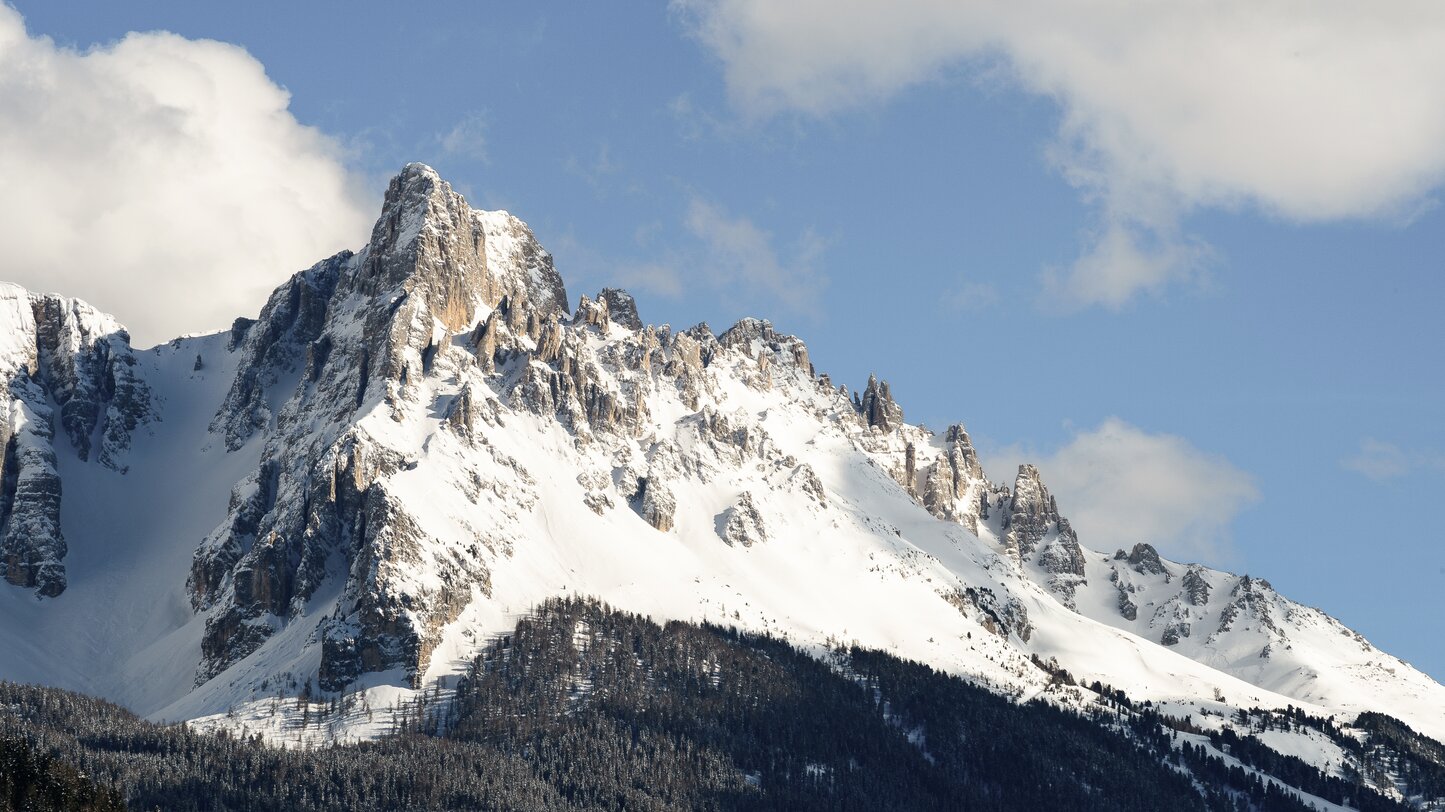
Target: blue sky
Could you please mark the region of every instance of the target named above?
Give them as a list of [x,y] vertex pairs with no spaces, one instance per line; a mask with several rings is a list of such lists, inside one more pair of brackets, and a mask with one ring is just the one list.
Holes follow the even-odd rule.
[[[127,70],[143,85],[150,56],[193,63],[204,86],[223,70],[237,81],[206,104],[261,100],[210,129],[174,124],[191,139],[151,169],[116,182],[120,200],[148,193],[152,183],[200,204],[113,212],[129,233],[192,253],[148,254],[120,235],[94,262],[47,265],[44,256],[75,255],[61,236],[15,273],[30,287],[60,287],[117,314],[145,343],[259,309],[255,295],[333,248],[362,245],[386,178],[408,160],[432,164],[477,206],[513,210],[554,253],[573,297],[617,283],[634,291],[645,321],[726,326],[745,314],[763,316],[807,340],[819,369],[856,388],[874,371],[890,382],[909,419],[937,428],[963,420],[999,480],[1021,459],[1036,460],[1090,547],[1108,549],[1150,539],[1166,553],[1264,576],[1288,596],[1321,607],[1437,677],[1445,677],[1445,547],[1436,517],[1445,476],[1444,214],[1436,203],[1445,171],[1445,72],[1435,70],[1445,24],[1424,5],[1425,19],[1318,17],[1307,36],[1242,4],[1218,15],[1221,47],[1190,20],[1134,14],[1056,30],[982,2],[965,15],[913,3],[766,14],[748,0],[692,4],[578,4],[541,10],[454,3],[406,7],[327,4],[17,3],[28,48],[55,62],[53,92],[72,94],[75,109],[127,116],[122,136],[105,136],[103,162],[78,179],[53,168],[21,196],[94,212],[109,166],[145,163],[146,127],[166,128],[172,112],[103,88]],[[26,172],[75,143],[77,166],[101,149],[64,120],[29,156]],[[327,211],[285,208],[267,171],[326,189]],[[275,233],[266,216],[283,216],[302,231],[273,246],[253,235],[232,249],[230,232]],[[236,162],[253,183],[211,178],[181,155]],[[19,156],[40,124],[0,121],[0,143]],[[124,290],[130,256],[147,280],[145,297]],[[179,34],[114,47],[129,31]],[[34,92],[0,75],[0,98]],[[247,188],[237,199],[207,204],[216,189]],[[245,50],[202,51],[196,39],[214,39]],[[86,54],[125,55],[102,66]]]

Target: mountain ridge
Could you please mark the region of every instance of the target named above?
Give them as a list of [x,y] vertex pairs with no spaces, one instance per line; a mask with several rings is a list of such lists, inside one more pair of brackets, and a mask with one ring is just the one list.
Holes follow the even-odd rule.
[[[936,434],[908,423],[888,384],[874,377],[854,394],[814,370],[804,342],[750,318],[723,332],[646,325],[626,292],[608,288],[570,310],[562,278],[527,226],[507,213],[473,211],[431,168],[411,163],[392,181],[368,246],[326,259],[279,286],[256,319],[137,353],[117,323],[67,301],[6,289],[1,360],[9,382],[5,506],[0,525],[5,570],[0,637],[22,656],[0,664],[0,676],[52,683],[115,698],[151,716],[220,727],[292,680],[313,681],[323,692],[363,692],[384,707],[425,688],[454,686],[462,662],[520,611],[556,594],[594,594],[645,615],[736,623],[814,646],[853,637],[1021,697],[1044,695],[1051,679],[1030,658],[1053,659],[1078,678],[1105,681],[1195,719],[1249,705],[1305,704],[1323,714],[1379,710],[1445,739],[1445,689],[1323,613],[1280,597],[1266,581],[1168,561],[1146,544],[1112,554],[1085,548],[1033,466],[1022,466],[1009,487],[989,480],[961,423]],[[33,515],[46,518],[55,532],[9,533]],[[75,508],[76,504],[111,508],[110,521]],[[117,616],[92,633],[101,606]],[[364,738],[382,727],[375,724],[342,732]]]

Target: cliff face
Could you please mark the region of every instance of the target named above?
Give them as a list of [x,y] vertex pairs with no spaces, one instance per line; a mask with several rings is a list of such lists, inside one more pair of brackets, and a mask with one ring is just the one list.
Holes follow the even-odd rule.
[[133,432],[152,418],[149,388],[137,376],[128,334],[114,320],[79,301],[54,295],[34,295],[12,285],[0,285],[0,315],[7,328],[0,335],[0,380],[5,388],[0,396],[0,444],[4,450],[0,465],[0,578],[46,597],[55,597],[66,589],[65,560],[67,549],[61,526],[62,484],[57,468],[57,454],[68,453],[123,474]]
[[[405,503],[387,490],[387,479],[416,463],[415,450],[389,436],[382,417],[395,424],[420,418],[425,379],[476,364],[471,351],[482,314],[501,314],[536,337],[566,313],[565,291],[549,257],[522,223],[506,213],[476,212],[429,168],[413,163],[391,182],[370,243],[359,253],[344,252],[296,276],[274,294],[256,321],[232,328],[241,359],[236,378],[212,425],[233,450],[252,442],[264,442],[259,468],[234,490],[229,517],[196,552],[189,584],[193,608],[209,613],[197,681],[204,682],[260,647],[272,634],[306,612],[317,589],[345,567],[344,598],[323,630],[321,684],[339,688],[363,672],[423,668],[439,627],[455,618],[474,586],[486,591],[486,561],[429,549],[416,512],[427,506]],[[476,432],[478,402],[463,398],[450,418],[465,434]],[[440,581],[419,591],[399,589],[412,570],[432,571]],[[505,330],[495,318],[489,322],[493,331]]]

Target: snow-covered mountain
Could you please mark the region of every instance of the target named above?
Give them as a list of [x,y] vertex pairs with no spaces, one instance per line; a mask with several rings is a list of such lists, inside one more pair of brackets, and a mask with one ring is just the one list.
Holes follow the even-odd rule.
[[[749,318],[722,332],[645,325],[627,293],[608,289],[570,309],[562,278],[525,224],[508,213],[475,211],[427,166],[410,164],[392,182],[368,245],[324,260],[278,288],[255,319],[237,319],[230,329],[137,352],[118,323],[75,300],[0,287],[3,463],[0,524],[0,678],[44,683],[112,698],[150,717],[265,730],[273,718],[254,711],[280,692],[362,692],[373,710],[451,683],[480,646],[550,595],[588,595],[655,618],[704,619],[774,632],[812,650],[854,639],[967,677],[1004,693],[1082,705],[1091,695],[1057,684],[1055,666],[1216,727],[1236,708],[1296,706],[1321,717],[1377,710],[1445,740],[1445,688],[1323,613],[1281,597],[1263,580],[1165,560],[1147,544],[1109,553],[1110,539],[1079,539],[1032,465],[999,482],[986,475],[961,424],[938,434],[908,423],[887,384],[874,379],[853,394],[813,368],[803,341]],[[385,714],[369,713],[315,735],[360,737],[386,729]],[[1338,755],[1299,741],[1291,746],[1321,765]]]

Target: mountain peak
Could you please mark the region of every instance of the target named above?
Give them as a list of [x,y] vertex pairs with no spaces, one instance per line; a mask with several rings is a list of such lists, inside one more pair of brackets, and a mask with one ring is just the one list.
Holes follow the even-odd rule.
[[417,177],[421,177],[428,178],[435,181],[441,181],[440,175],[430,166],[421,162],[410,162],[405,164],[396,177],[398,178]]
[[553,312],[566,313],[566,292],[549,254],[538,244],[529,227],[508,213],[475,210],[430,165],[409,163],[390,181],[380,216],[375,225],[358,281],[361,292],[371,297],[387,293],[424,294],[433,313],[449,331],[458,332],[473,326],[479,307],[495,307],[506,296],[525,300],[543,317]]
[[[836,390],[814,371],[802,340],[747,317],[725,331],[643,326],[631,295],[609,288],[568,312],[561,278],[528,227],[509,213],[476,210],[429,166],[408,163],[392,180],[371,241],[295,275],[228,335],[192,336],[133,354],[119,330],[68,303],[0,289],[0,373],[9,394],[0,404],[0,580],[0,652],[0,675],[89,685],[161,717],[264,726],[292,741],[305,732],[305,700],[267,705],[282,687],[369,708],[327,719],[325,735],[362,736],[386,729],[401,698],[455,685],[468,656],[511,615],[557,594],[593,594],[630,610],[780,632],[824,652],[840,631],[864,646],[897,652],[1008,692],[1093,710],[1092,681],[1171,704],[1208,726],[1221,718],[1224,689],[1240,708],[1308,702],[1311,712],[1390,711],[1429,731],[1445,730],[1445,690],[1327,617],[1288,601],[1258,581],[1168,561],[1142,543],[1116,561],[1083,546],[1033,465],[1021,466],[1011,488],[989,481],[962,424],[937,433],[907,422],[884,376],[872,375],[858,397]],[[96,636],[82,624],[92,617],[125,619]],[[96,465],[82,468],[86,441]]]

